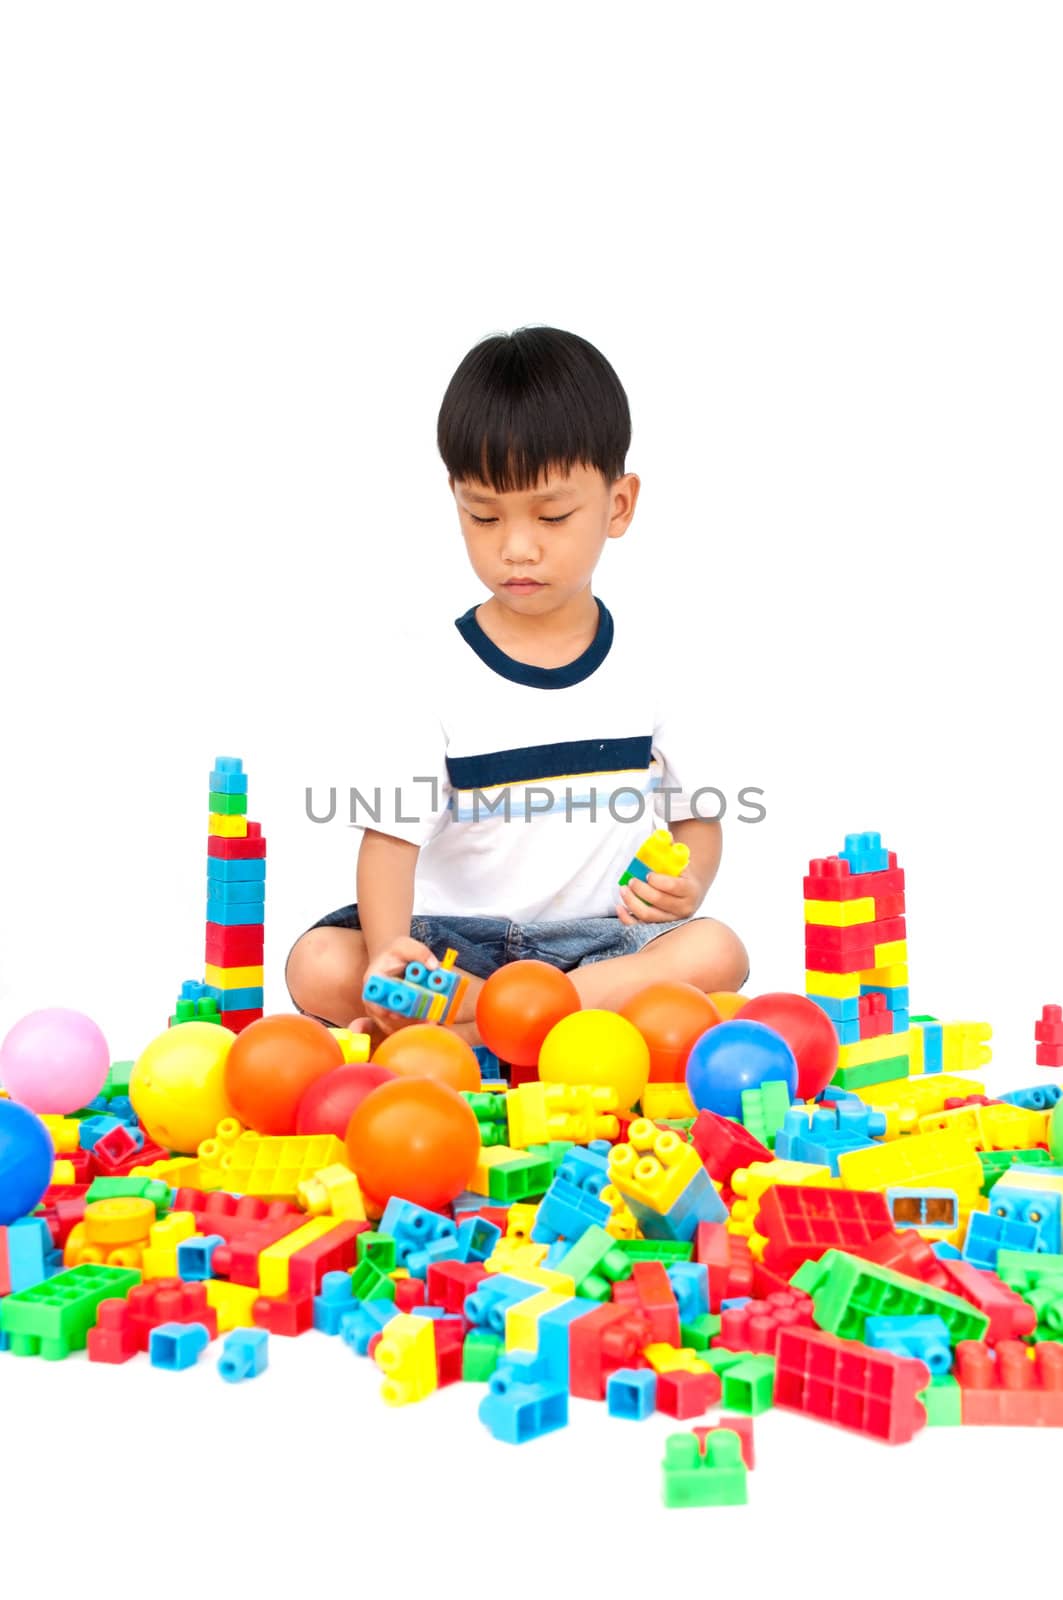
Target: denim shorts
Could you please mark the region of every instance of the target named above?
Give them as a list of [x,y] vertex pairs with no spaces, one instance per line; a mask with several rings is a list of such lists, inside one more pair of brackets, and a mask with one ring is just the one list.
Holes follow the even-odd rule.
[[[457,951],[457,965],[468,974],[485,979],[500,967],[516,960],[538,959],[565,971],[608,959],[638,952],[654,939],[688,921],[711,919],[689,918],[665,922],[624,924],[615,915],[518,924],[501,917],[415,916],[411,918],[410,937],[427,945],[441,961],[448,947]],[[312,926],[361,929],[356,903],[328,914]]]

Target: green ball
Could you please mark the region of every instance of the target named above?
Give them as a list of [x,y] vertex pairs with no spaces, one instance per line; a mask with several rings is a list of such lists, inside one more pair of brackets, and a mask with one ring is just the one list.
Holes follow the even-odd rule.
[[1057,1163],[1063,1163],[1063,1098],[1054,1107],[1049,1122],[1049,1148],[1053,1161]]

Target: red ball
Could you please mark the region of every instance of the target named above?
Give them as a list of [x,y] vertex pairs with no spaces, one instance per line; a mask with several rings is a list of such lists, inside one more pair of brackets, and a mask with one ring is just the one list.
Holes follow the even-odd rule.
[[798,1071],[797,1098],[812,1099],[830,1083],[837,1067],[839,1048],[838,1036],[830,1019],[818,1004],[801,995],[785,992],[772,992],[750,999],[741,1009],[741,1021],[758,1021],[773,1029],[785,1039],[796,1057]]
[[718,1011],[705,993],[690,983],[666,981],[649,985],[632,996],[618,1012],[638,1029],[650,1050],[650,1082],[685,1082],[686,1059],[695,1040],[720,1020]]
[[294,1133],[298,1106],[308,1087],[318,1078],[343,1065],[343,1053],[337,1040],[325,1025],[307,1016],[283,1014],[265,1017],[250,1024],[236,1038],[224,1062],[226,1096],[239,1120],[259,1134],[285,1136]]
[[295,1132],[300,1135],[331,1134],[343,1141],[353,1113],[372,1090],[394,1079],[396,1075],[390,1068],[371,1063],[352,1063],[337,1068],[312,1082],[300,1099],[297,1110]]
[[346,1141],[349,1160],[368,1202],[382,1209],[394,1195],[435,1211],[453,1200],[471,1181],[480,1155],[479,1125],[467,1101],[450,1086],[430,1078],[400,1078],[371,1091],[351,1118]]
[[582,1008],[579,995],[571,978],[549,963],[537,960],[521,960],[504,965],[489,976],[477,996],[476,1023],[482,1040],[502,1061],[521,1066],[536,1066],[545,1036],[560,1020]]
[[481,1086],[481,1074],[478,1060],[470,1045],[458,1035],[446,1028],[433,1023],[419,1023],[401,1027],[384,1039],[373,1054],[373,1065],[385,1066],[397,1076],[433,1078],[459,1091],[478,1092]]

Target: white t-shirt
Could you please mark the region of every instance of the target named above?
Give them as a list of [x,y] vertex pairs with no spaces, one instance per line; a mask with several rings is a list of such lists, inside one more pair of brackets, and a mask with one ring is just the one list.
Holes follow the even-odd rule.
[[678,686],[669,687],[666,662],[637,624],[621,631],[600,599],[597,636],[577,660],[557,668],[532,667],[508,656],[485,635],[472,608],[426,645],[421,658],[432,662],[429,688],[389,702],[401,726],[401,763],[389,773],[371,774],[380,817],[361,812],[362,825],[419,845],[412,914],[499,917],[520,923],[613,915],[618,901],[618,879],[645,838],[657,828],[697,815],[709,821],[718,813],[715,795],[695,796],[714,781],[706,763],[707,728],[695,712],[665,714]]

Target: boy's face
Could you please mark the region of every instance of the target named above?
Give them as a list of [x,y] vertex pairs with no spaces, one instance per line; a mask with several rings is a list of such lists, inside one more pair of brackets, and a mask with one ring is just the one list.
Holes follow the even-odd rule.
[[599,471],[579,465],[565,471],[552,469],[533,489],[498,493],[492,486],[475,480],[449,480],[458,508],[462,532],[473,570],[504,608],[527,615],[552,613],[589,585],[606,540],[622,536],[632,519],[639,489],[639,477],[628,473],[608,485]]

